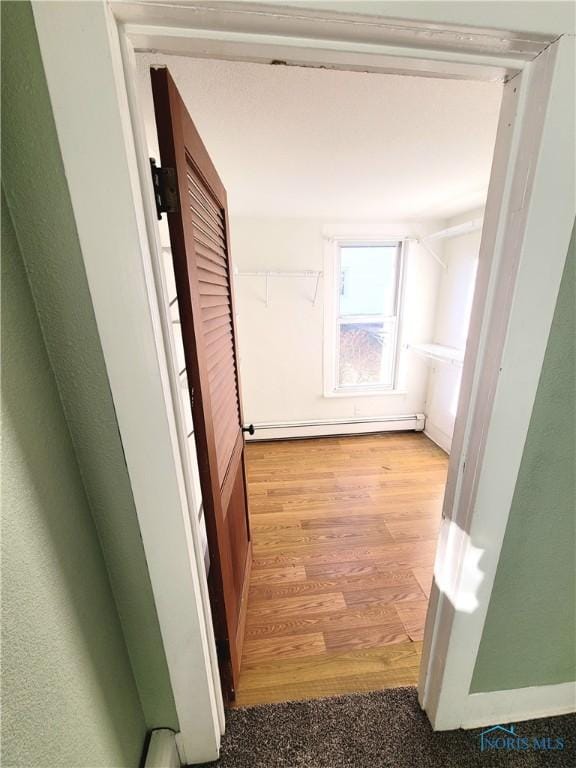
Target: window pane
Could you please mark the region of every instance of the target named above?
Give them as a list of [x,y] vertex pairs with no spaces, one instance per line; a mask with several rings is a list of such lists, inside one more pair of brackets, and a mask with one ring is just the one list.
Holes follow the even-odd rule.
[[395,314],[397,277],[398,247],[394,246],[341,246],[340,251],[340,299],[339,310],[341,316],[373,314],[391,316]]
[[394,339],[395,322],[383,323],[342,323],[339,327],[339,374],[338,386],[343,387],[352,387],[376,385],[391,386],[392,382]]

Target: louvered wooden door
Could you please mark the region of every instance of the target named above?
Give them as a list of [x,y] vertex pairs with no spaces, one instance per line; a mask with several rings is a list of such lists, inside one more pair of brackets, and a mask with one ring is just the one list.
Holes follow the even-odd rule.
[[224,692],[233,697],[240,669],[251,554],[244,463],[244,442],[236,349],[232,283],[233,275],[229,257],[226,192],[167,69],[151,69],[154,102],[162,167],[175,168],[178,199],[177,212],[167,214],[195,432],[210,559],[209,586]]

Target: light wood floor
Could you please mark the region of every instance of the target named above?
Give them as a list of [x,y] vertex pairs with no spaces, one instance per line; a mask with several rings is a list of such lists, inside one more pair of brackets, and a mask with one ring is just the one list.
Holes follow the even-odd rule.
[[250,587],[242,668],[236,706],[309,698],[417,683],[423,631],[448,461],[446,454],[421,433],[389,433],[377,435],[247,444],[246,452],[248,485],[254,557]]

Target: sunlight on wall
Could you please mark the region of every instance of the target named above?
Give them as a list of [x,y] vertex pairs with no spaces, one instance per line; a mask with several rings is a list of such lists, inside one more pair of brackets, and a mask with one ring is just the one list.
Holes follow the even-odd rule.
[[[484,574],[478,566],[485,549],[475,547],[471,542],[469,534],[461,529],[454,521],[443,519],[439,536],[439,543],[434,570],[434,578],[439,591],[449,599],[456,611],[467,613],[473,613],[479,605],[477,595],[481,584],[484,578]],[[453,567],[455,558],[463,550],[465,554],[462,568],[458,573],[454,573]]]

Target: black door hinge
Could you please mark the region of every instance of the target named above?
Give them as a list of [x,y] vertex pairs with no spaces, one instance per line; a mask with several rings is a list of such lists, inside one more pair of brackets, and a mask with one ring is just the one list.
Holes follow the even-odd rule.
[[157,214],[158,219],[161,219],[161,214],[165,212],[170,213],[178,212],[178,197],[175,168],[165,167],[157,167],[155,159],[150,158],[150,164]]

